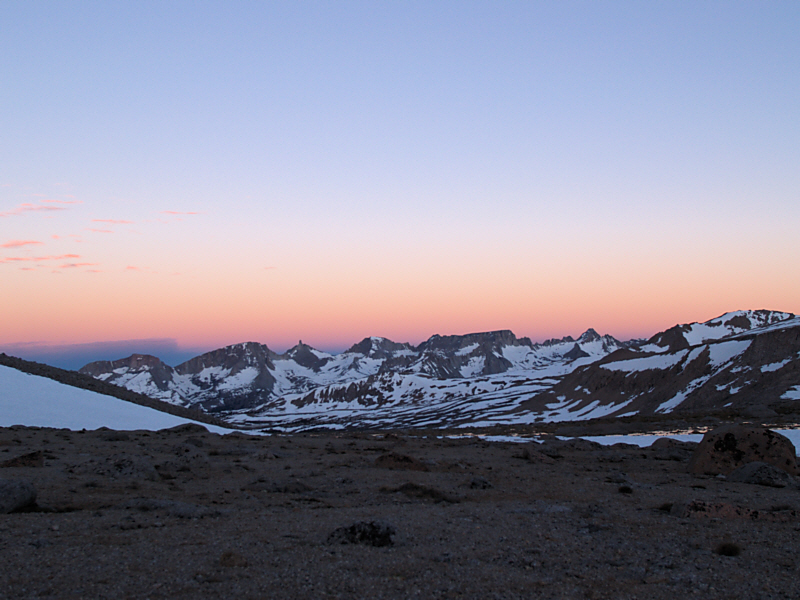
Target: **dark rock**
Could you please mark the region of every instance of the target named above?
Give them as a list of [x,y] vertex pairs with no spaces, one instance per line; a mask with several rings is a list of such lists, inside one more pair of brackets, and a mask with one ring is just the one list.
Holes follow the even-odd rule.
[[226,551],[221,554],[219,561],[220,566],[228,568],[241,567],[248,567],[248,561],[246,557],[238,553],[231,551]]
[[758,461],[748,463],[736,469],[727,476],[728,481],[738,482],[780,488],[788,487],[793,488],[797,488],[798,484],[796,480],[786,472],[774,466]]
[[532,462],[536,462],[548,464],[551,464],[555,462],[553,458],[535,448],[529,448],[524,446],[518,450],[511,456],[514,458],[518,458]]
[[347,527],[342,527],[337,529],[331,533],[327,540],[328,544],[359,544],[377,547],[391,546],[393,543],[392,537],[396,532],[395,528],[390,524],[374,522],[358,522]]
[[772,465],[794,476],[798,473],[795,447],[789,439],[767,428],[736,425],[725,425],[705,434],[694,453],[689,463],[689,472],[697,474],[728,474],[744,464],[757,461]]
[[42,451],[35,451],[5,461],[0,464],[0,468],[28,467],[39,468],[44,467],[44,455]]
[[99,439],[109,442],[129,441],[131,436],[127,433],[122,431],[117,431],[106,428],[102,428],[98,430],[98,435]]
[[778,416],[777,412],[765,405],[761,404],[745,407],[741,412],[742,416],[760,419],[763,418],[770,418]]
[[200,434],[205,434],[209,433],[207,428],[199,424],[195,423],[186,423],[164,430],[171,433],[195,435]]
[[676,449],[687,450],[692,452],[697,448],[698,444],[694,442],[686,442],[667,437],[660,437],[653,442],[650,446],[651,449],[658,450],[671,450]]
[[36,491],[33,485],[27,481],[19,480],[8,480],[0,479],[0,514],[5,514],[26,509],[35,506],[36,496]]
[[428,471],[428,466],[413,457],[391,452],[380,456],[375,460],[375,465],[379,467],[398,470]]
[[698,444],[691,442],[684,442],[670,438],[662,437],[653,442],[650,447],[651,456],[656,460],[669,461],[677,461],[681,462],[690,460]]
[[433,500],[438,503],[439,502],[457,503],[460,500],[451,496],[433,487],[418,484],[411,482],[407,482],[396,488],[382,488],[382,491],[391,493],[398,492],[414,498]]
[[475,477],[470,481],[469,486],[472,489],[489,489],[493,487],[489,481],[482,477]]

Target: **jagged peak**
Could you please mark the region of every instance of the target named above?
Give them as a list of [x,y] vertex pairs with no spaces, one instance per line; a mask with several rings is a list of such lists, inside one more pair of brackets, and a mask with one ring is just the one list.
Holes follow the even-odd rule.
[[795,314],[786,312],[761,309],[755,310],[739,310],[726,313],[704,323],[705,325],[712,326],[724,325],[744,329],[749,329],[769,325],[789,319],[794,318]]
[[135,353],[125,358],[118,359],[111,361],[95,361],[82,367],[79,372],[87,373],[92,372],[111,371],[115,369],[126,368],[135,370],[142,369],[150,369],[158,367],[170,368],[158,357],[152,355]]
[[586,343],[599,340],[601,337],[594,328],[588,328],[578,339],[578,343]]
[[[418,346],[417,350],[423,351],[434,350],[455,350],[463,348],[476,343],[481,344],[490,344],[494,346],[516,345],[523,341],[517,339],[514,333],[510,330],[495,330],[495,331],[472,333],[460,335],[448,335],[444,336],[437,334],[432,336]],[[527,338],[522,339],[529,342]]]
[[576,340],[571,336],[566,336],[562,338],[552,338],[548,339],[541,343],[541,346],[551,346],[566,343],[574,343]]
[[366,356],[370,356],[376,353],[386,353],[411,347],[406,343],[401,343],[395,342],[387,338],[378,336],[366,337],[346,350],[345,353],[356,353]]

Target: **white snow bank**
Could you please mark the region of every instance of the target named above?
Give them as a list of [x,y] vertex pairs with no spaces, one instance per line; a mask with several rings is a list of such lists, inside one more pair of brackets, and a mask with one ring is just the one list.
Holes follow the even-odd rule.
[[736,356],[744,352],[750,346],[751,340],[735,340],[709,345],[710,357],[710,364],[714,366],[718,366],[726,363]]
[[215,433],[226,434],[233,430],[190,420],[124,401],[117,398],[66,385],[47,378],[28,374],[6,366],[0,366],[0,426],[20,425],[41,427],[62,428],[76,430],[106,427],[117,430],[160,430],[188,423],[197,423]]
[[687,353],[685,349],[674,354],[660,355],[656,355],[645,357],[618,361],[600,365],[602,368],[615,371],[621,371],[634,372],[655,369],[668,369],[679,363]]
[[791,388],[784,393],[781,397],[782,399],[795,400],[800,400],[800,385],[796,385]]

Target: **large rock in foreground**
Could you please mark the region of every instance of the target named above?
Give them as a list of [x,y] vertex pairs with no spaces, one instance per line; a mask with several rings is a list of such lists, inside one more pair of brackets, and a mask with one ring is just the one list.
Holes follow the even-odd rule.
[[696,474],[720,474],[727,475],[745,464],[756,461],[772,465],[792,475],[798,475],[796,451],[791,441],[784,436],[766,428],[735,425],[725,425],[705,434],[689,462],[689,472]]
[[0,514],[6,514],[35,505],[36,495],[36,491],[32,484],[26,481],[20,480],[12,480],[0,479]]

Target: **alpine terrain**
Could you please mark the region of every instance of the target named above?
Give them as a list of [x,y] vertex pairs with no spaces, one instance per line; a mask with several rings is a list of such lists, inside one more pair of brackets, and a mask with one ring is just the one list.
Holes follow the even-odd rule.
[[377,337],[366,338],[339,355],[321,352],[301,342],[281,355],[252,341],[215,350],[173,367],[152,356],[135,354],[122,360],[94,362],[83,367],[79,372],[174,405],[202,409],[238,426],[282,430],[358,427],[457,427],[583,420],[607,416],[647,415],[732,409],[746,410],[768,416],[800,399],[800,318],[791,313],[759,310],[730,312],[706,322],[674,326],[647,339],[621,341],[590,329],[577,338],[567,337],[535,343],[506,331],[447,336],[435,335],[417,346]]

